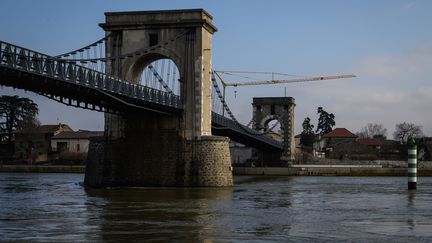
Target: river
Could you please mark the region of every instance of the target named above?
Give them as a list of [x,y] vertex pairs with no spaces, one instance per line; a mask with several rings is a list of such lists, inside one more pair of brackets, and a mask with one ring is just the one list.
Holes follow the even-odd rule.
[[118,189],[85,189],[80,185],[83,180],[83,174],[38,174],[0,173],[0,241],[66,242],[142,242],[146,241],[169,242],[258,242],[359,241],[426,242],[432,240],[432,177],[420,177],[417,191],[407,191],[407,179],[403,177],[235,177],[236,185],[232,188],[140,188]]

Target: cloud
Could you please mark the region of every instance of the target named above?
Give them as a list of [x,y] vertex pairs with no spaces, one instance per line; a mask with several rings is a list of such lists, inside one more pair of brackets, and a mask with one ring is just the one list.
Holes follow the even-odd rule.
[[432,67],[432,44],[423,44],[405,53],[388,55],[378,55],[370,56],[362,60],[354,69],[358,74],[359,76],[370,77],[382,79],[382,78],[386,79],[401,80],[401,79],[408,80],[419,78],[427,78],[426,74],[430,72],[430,67]]
[[[345,127],[353,131],[358,131],[368,123],[379,123],[384,125],[391,135],[396,124],[406,121],[421,125],[426,135],[432,136],[432,114],[429,107],[432,103],[432,84],[430,76],[430,67],[432,67],[432,44],[423,44],[404,52],[396,53],[366,56],[350,69],[349,73],[357,74],[358,78],[327,82],[317,82],[309,86],[298,84],[290,86],[289,95],[295,97],[297,104],[295,122],[296,133],[301,132],[301,123],[305,117],[310,117],[315,124],[317,120],[316,110],[317,106],[323,106],[327,111],[335,114],[337,127]],[[242,122],[247,123],[252,115],[249,99],[243,101],[242,96],[253,97],[262,96],[263,92],[270,95],[273,90],[273,96],[279,96],[274,92],[284,94],[274,89],[270,91],[253,92],[244,89],[237,95],[241,98],[230,100],[231,108]]]
[[[337,126],[344,126],[354,131],[358,131],[363,126],[370,122],[384,124],[391,134],[395,124],[406,121],[422,125],[426,135],[432,136],[432,115],[430,108],[432,101],[432,84],[430,74],[430,67],[432,67],[432,44],[424,44],[403,53],[368,56],[361,60],[350,70],[359,76],[353,81],[321,83],[312,89],[307,89],[304,99],[307,104],[300,104],[298,109],[310,109],[309,115],[315,113],[315,106],[320,105],[327,107],[328,111],[335,114]],[[301,122],[302,117],[295,119],[297,123]],[[303,110],[298,113],[308,113]]]
[[402,7],[402,9],[406,10],[410,10],[414,8],[415,6],[414,2],[409,2],[405,3]]

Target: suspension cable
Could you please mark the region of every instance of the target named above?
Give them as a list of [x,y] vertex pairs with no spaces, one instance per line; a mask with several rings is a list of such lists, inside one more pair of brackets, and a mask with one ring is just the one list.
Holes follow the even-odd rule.
[[100,44],[101,44],[109,38],[113,34],[110,34],[106,36],[84,47],[76,49],[77,50],[69,51],[69,52],[54,56],[56,58],[64,58],[69,56],[72,55],[76,54],[77,52],[81,52],[86,49],[90,49],[91,47],[95,47]]
[[260,71],[235,71],[218,70],[214,70],[214,71],[219,73],[231,75],[239,73],[242,74],[265,74],[286,76],[301,77],[308,77],[310,76],[299,75],[276,72]]
[[[115,56],[109,57],[94,58],[90,58],[84,59],[85,58],[77,59],[67,59],[67,61],[74,62],[83,62],[98,61],[102,61],[104,62],[108,60],[113,61],[117,59],[125,59],[132,58],[135,56],[137,56],[148,53],[150,51],[157,49],[162,48],[165,46],[169,45],[170,42],[173,42],[182,37],[188,33],[192,30],[188,30],[168,40],[164,41],[160,44],[155,46],[145,47],[137,50],[133,52]],[[85,50],[80,48],[81,52]],[[57,57],[53,57],[53,59],[58,59]]]
[[246,129],[243,124],[239,123],[237,119],[236,119],[234,115],[231,111],[226,102],[219,87],[215,77],[214,72],[212,72],[212,74],[211,79],[213,83],[213,87],[214,87],[218,97],[220,100],[225,110],[230,117],[232,121],[234,121],[236,125],[240,128],[245,132],[251,135],[258,136],[260,136],[268,134],[273,131],[267,131],[262,133],[258,132],[252,132]]
[[[170,94],[174,93],[173,92],[157,71],[151,64],[150,66],[149,64],[148,69],[152,71],[154,76],[158,81],[160,85],[162,85],[165,90]],[[163,66],[162,67],[163,69]]]

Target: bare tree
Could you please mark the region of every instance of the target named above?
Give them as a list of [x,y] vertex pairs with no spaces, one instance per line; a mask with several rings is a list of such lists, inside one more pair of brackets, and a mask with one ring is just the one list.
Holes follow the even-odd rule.
[[393,134],[394,138],[402,143],[406,143],[407,139],[411,137],[416,138],[420,138],[423,136],[422,127],[418,125],[416,125],[412,123],[402,122],[404,123],[396,124],[395,130]]
[[368,123],[367,125],[360,129],[362,130],[358,133],[356,134],[361,138],[373,138],[377,136],[384,137],[384,139],[387,135],[387,130],[382,124]]

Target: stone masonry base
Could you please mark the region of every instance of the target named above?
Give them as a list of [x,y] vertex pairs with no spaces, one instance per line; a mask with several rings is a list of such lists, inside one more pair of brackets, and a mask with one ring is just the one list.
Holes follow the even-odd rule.
[[231,162],[229,147],[229,139],[225,137],[213,136],[204,136],[199,140],[190,141],[186,142],[187,152],[185,157],[185,161],[190,161],[191,165],[191,174],[189,186],[214,187],[232,186],[233,182]]
[[[232,171],[229,148],[229,139],[225,137],[211,136],[205,136],[198,140],[178,142],[166,144],[165,146],[170,148],[168,153],[162,148],[158,151],[153,148],[149,151],[144,144],[136,144],[141,148],[133,148],[123,145],[128,144],[126,141],[109,141],[102,139],[92,139],[90,144],[84,184],[90,187],[154,186],[199,187],[224,187],[233,185]],[[140,155],[135,152],[140,149],[148,151]],[[128,155],[130,151],[134,151],[135,156]],[[167,138],[163,141],[169,141]]]

